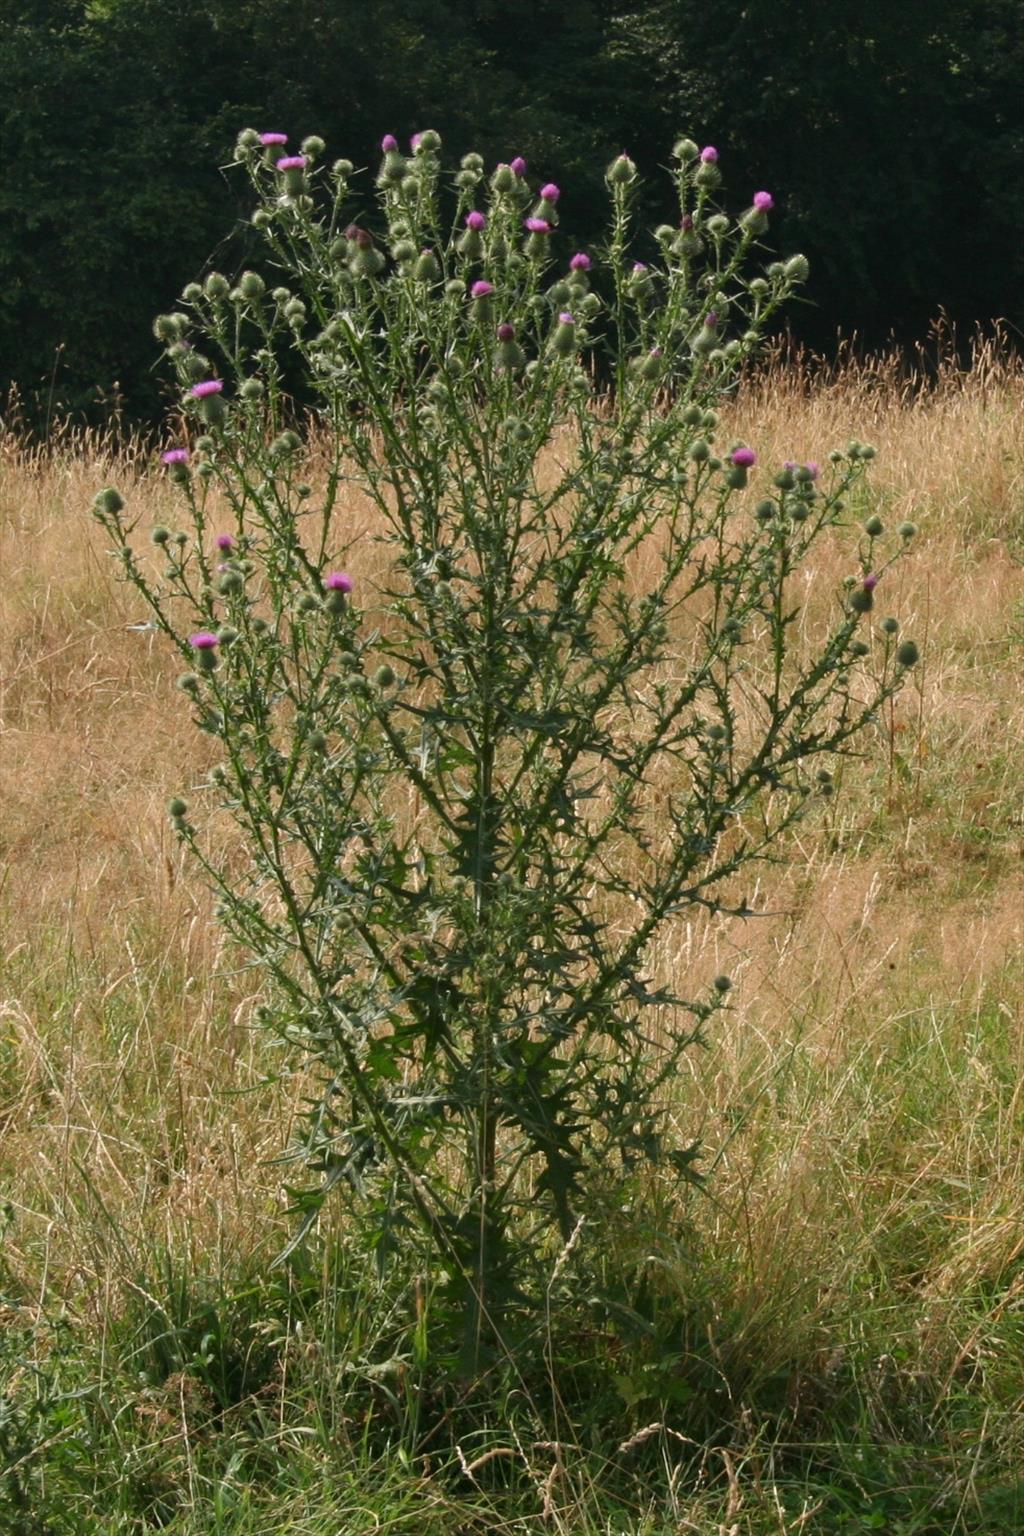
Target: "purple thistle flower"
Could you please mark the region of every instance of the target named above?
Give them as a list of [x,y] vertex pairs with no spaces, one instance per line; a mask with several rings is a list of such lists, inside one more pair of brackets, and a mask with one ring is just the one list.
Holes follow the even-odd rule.
[[660,358],[663,354],[663,349],[659,346],[655,346],[650,349],[649,354],[650,357],[655,359]]
[[558,317],[559,324],[567,326],[574,326],[575,322],[572,314],[568,312],[561,312]]
[[688,232],[692,231],[694,224],[693,218],[691,214],[687,213],[682,216],[680,223],[681,231]]
[[259,142],[263,147],[285,145],[288,141],[288,135],[276,132],[267,132],[259,135]]
[[189,636],[189,644],[195,649],[201,651],[209,651],[215,649],[220,643],[217,635],[207,631],[200,631]]
[[193,397],[201,399],[212,395],[219,394],[223,391],[223,381],[214,379],[198,382],[192,386],[190,392]]
[[877,574],[872,573],[863,578],[863,590],[869,593],[873,592],[878,583],[879,578]]
[[730,455],[731,462],[737,467],[748,468],[752,466],[756,463],[756,455],[754,451],[748,447],[740,447],[732,451]]
[[700,153],[700,159],[702,163],[709,164],[713,164],[717,162],[719,158],[719,151],[713,146],[710,145],[703,148]]
[[474,210],[466,214],[465,221],[467,228],[473,231],[482,231],[486,226],[486,216],[481,212]]
[[634,274],[641,274],[647,272],[648,268],[647,264],[641,261],[634,262],[632,270]]
[[482,299],[491,295],[494,291],[493,285],[488,281],[481,279],[473,283],[470,292],[470,296],[474,299]]
[[521,178],[525,175],[527,168],[527,162],[522,156],[515,156],[509,164],[511,169],[517,177]]
[[296,170],[305,169],[308,163],[306,155],[298,155],[296,156],[288,156],[280,158],[276,161],[276,167],[279,171]]
[[348,595],[353,589],[353,579],[345,572],[329,572],[323,581],[327,591],[338,591]]
[[413,154],[417,151],[422,141],[422,133],[417,132],[412,135],[410,141],[410,150]]
[[571,257],[569,264],[571,270],[585,272],[590,270],[591,266],[591,258],[586,253],[578,252]]
[[229,534],[219,534],[216,539],[216,547],[222,551],[229,551],[235,547],[235,539]]
[[182,464],[189,462],[190,454],[188,449],[179,447],[165,451],[161,455],[161,462],[167,465]]
[[541,187],[539,195],[541,199],[556,204],[560,197],[560,189],[555,183],[548,183]]
[[530,233],[537,234],[547,234],[551,232],[551,226],[548,221],[540,218],[531,217],[524,220],[524,226]]
[[513,326],[506,322],[499,325],[496,332],[499,341],[505,343],[511,342],[515,336],[515,331]]
[[718,317],[716,312],[710,311],[705,318],[704,324],[708,329],[713,330],[718,326]]
[[389,133],[383,136],[380,147],[384,153],[391,153],[398,150],[398,142],[394,135]]
[[758,191],[754,193],[752,201],[754,208],[761,212],[769,212],[774,206],[774,198],[768,191]]
[[820,465],[814,461],[808,461],[805,467],[809,474],[812,482],[818,480],[820,473]]

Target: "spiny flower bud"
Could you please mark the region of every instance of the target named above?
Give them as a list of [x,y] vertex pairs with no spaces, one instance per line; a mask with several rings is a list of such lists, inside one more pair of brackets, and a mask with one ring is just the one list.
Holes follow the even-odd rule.
[[186,801],[180,797],[177,796],[170,799],[168,803],[167,810],[168,816],[172,819],[180,819],[186,816],[188,807]]
[[204,284],[204,291],[208,299],[215,302],[219,302],[227,298],[230,292],[230,285],[226,277],[220,273],[215,271],[208,274]]
[[270,453],[273,458],[283,457],[297,451],[301,446],[301,438],[293,429],[285,429],[270,444]]
[[152,329],[156,339],[166,342],[172,342],[180,340],[188,318],[176,313],[158,315],[154,320]]
[[378,667],[374,675],[373,681],[379,688],[384,689],[390,688],[395,683],[395,674],[393,669],[390,665],[385,663]]
[[347,599],[353,588],[352,578],[345,572],[329,572],[324,579],[325,595],[323,605],[326,611],[334,615],[340,615],[346,611]]
[[768,191],[758,191],[753,194],[752,205],[744,214],[741,219],[741,224],[748,233],[756,235],[764,232],[768,226],[768,214],[774,206],[774,199]]
[[114,516],[125,507],[125,502],[117,490],[111,487],[107,487],[97,492],[93,499],[93,505],[99,511]]
[[326,146],[323,139],[315,135],[310,135],[303,140],[300,147],[303,156],[310,160],[319,159],[324,153]]
[[170,530],[163,525],[156,525],[152,530],[150,536],[152,543],[159,547],[163,547],[169,542],[171,537]]
[[717,347],[718,341],[717,327],[718,323],[718,315],[713,311],[708,313],[704,320],[702,329],[693,340],[691,344],[693,353],[697,356],[707,356]]
[[804,283],[809,275],[809,262],[803,254],[796,254],[787,260],[784,265],[784,270],[786,277],[795,282]]
[[570,355],[576,350],[577,342],[574,317],[568,312],[561,312],[558,317],[558,321],[550,342],[551,350],[558,355],[565,356]]
[[254,301],[262,297],[266,289],[266,285],[263,278],[256,272],[247,270],[241,274],[238,285],[239,291],[245,300]]
[[534,258],[544,258],[548,253],[548,237],[551,232],[551,226],[548,221],[538,218],[530,217],[524,220],[524,226],[528,233],[525,248],[526,256]]
[[910,521],[906,521],[899,524],[898,531],[901,537],[905,540],[909,540],[917,534],[918,530],[917,525]]
[[220,643],[218,634],[207,631],[200,631],[189,636],[189,644],[195,650],[197,663],[202,671],[211,672],[216,668],[217,664],[216,650]]
[[348,270],[352,277],[356,279],[374,277],[384,268],[385,262],[384,255],[371,244],[358,241],[355,249],[348,263]]
[[177,484],[186,484],[189,478],[188,462],[190,457],[188,449],[183,448],[175,448],[167,451],[161,455],[161,460],[167,467],[169,480]]
[[732,989],[733,984],[731,978],[725,975],[719,975],[714,980],[713,984],[714,988],[719,994],[724,995]]
[[721,174],[718,168],[718,151],[712,146],[707,146],[701,151],[700,158],[701,163],[694,176],[694,181],[697,186],[705,190],[712,189],[718,186],[721,181]]
[[275,167],[282,176],[286,194],[292,198],[297,197],[305,190],[305,172],[307,165],[307,158],[303,155],[281,157],[275,161]]
[[496,193],[506,194],[512,191],[516,185],[516,176],[509,164],[499,164],[491,178],[491,187]]
[[880,536],[884,531],[884,525],[880,517],[876,515],[873,515],[864,522],[864,530],[867,535],[872,538]]
[[456,243],[456,250],[470,261],[477,261],[483,256],[484,248],[482,232],[486,225],[486,216],[478,211],[474,210],[467,214],[465,220],[466,228]]
[[899,623],[896,618],[890,616],[882,620],[881,627],[884,633],[890,636],[894,636],[898,633],[899,627]]
[[495,356],[496,366],[506,371],[517,372],[525,366],[525,355],[516,341],[514,327],[507,322],[499,325],[496,332],[498,344]]
[[611,162],[606,171],[606,180],[613,186],[626,186],[636,178],[637,170],[635,163],[623,152],[616,159]]
[[432,283],[438,281],[441,276],[441,269],[436,256],[431,249],[426,248],[421,251],[413,269],[413,276],[416,281],[426,283]]
[[223,385],[222,380],[204,380],[191,386],[190,395],[196,399],[201,417],[208,426],[215,427],[223,426],[227,418],[227,407],[221,396]]
[[699,154],[698,145],[691,139],[684,137],[676,141],[672,152],[674,157],[684,164],[692,162]]
[[896,652],[896,660],[901,667],[909,669],[917,664],[920,659],[920,653],[916,644],[911,639],[901,643]]
[[877,579],[869,576],[864,581],[861,587],[854,590],[850,595],[849,604],[851,610],[859,614],[864,614],[871,611],[874,603],[873,592]]
[[245,381],[239,389],[240,397],[250,402],[258,401],[264,395],[264,386],[260,380],[252,378]]
[[639,360],[636,371],[645,382],[652,382],[657,380],[661,377],[664,370],[662,358],[662,348],[654,347],[643,357]]

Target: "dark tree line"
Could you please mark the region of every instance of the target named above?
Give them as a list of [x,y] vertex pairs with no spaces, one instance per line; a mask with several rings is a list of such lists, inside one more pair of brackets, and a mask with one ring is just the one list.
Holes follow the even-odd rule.
[[232,270],[245,259],[244,193],[228,162],[237,130],[246,125],[323,135],[331,152],[370,164],[382,133],[438,127],[453,158],[473,147],[493,161],[524,153],[538,173],[564,184],[563,225],[568,240],[593,241],[602,228],[604,164],[624,147],[650,172],[650,218],[662,214],[657,166],[680,131],[720,147],[731,206],[765,186],[777,197],[770,240],[785,254],[801,248],[813,263],[808,304],[792,318],[799,336],[824,346],[839,328],[873,340],[919,337],[941,308],[966,325],[1002,316],[1024,330],[1024,119],[1024,33],[1016,0],[658,0],[392,0],[384,7],[353,0],[175,0],[0,0],[0,135],[5,173],[0,191],[0,390],[12,383],[42,404],[50,394],[79,409],[119,384],[131,414],[151,414],[160,400],[149,320],[211,262]]

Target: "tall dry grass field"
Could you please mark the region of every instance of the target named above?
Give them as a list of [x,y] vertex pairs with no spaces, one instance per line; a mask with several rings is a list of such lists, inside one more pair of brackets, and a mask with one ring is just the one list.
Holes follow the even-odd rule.
[[[983,1505],[982,1468],[1024,1455],[1024,889],[1024,370],[992,345],[978,345],[972,366],[909,381],[895,361],[771,367],[748,382],[728,411],[727,431],[757,446],[761,463],[818,457],[854,436],[878,446],[866,500],[850,513],[916,521],[921,532],[877,613],[896,612],[925,659],[829,802],[757,876],[757,921],[681,919],[659,946],[656,967],[699,988],[719,969],[734,976],[730,1005],[678,1093],[680,1135],[702,1137],[711,1198],[694,1202],[674,1266],[671,1233],[661,1232],[667,1287],[694,1286],[693,1245],[699,1250],[703,1337],[679,1345],[710,1353],[739,1427],[728,1467],[734,1531],[793,1528],[755,1523],[775,1464],[748,1406],[776,1388],[793,1422],[818,1423],[833,1392],[858,1401],[868,1437],[899,1439],[891,1405],[902,1402],[933,1426],[936,1471],[961,1529]],[[225,949],[200,878],[183,861],[167,825],[166,800],[199,779],[212,758],[174,687],[175,663],[124,586],[88,511],[97,487],[115,482],[144,521],[177,523],[173,493],[142,449],[113,458],[101,437],[68,431],[45,450],[0,437],[0,618],[3,634],[0,1016],[0,1185],[12,1212],[0,1266],[9,1317],[64,1314],[103,1340],[149,1288],[156,1261],[227,1277],[268,1263],[288,1231],[279,1157],[303,1085],[249,1024],[261,980]],[[849,546],[833,540],[806,573],[808,624],[823,616],[849,566]],[[383,571],[386,554],[363,507],[351,506],[345,535],[361,534],[351,564],[365,591]],[[700,1495],[677,1493],[678,1529],[699,1530]],[[184,1407],[168,1412],[167,1436],[180,1446]]]

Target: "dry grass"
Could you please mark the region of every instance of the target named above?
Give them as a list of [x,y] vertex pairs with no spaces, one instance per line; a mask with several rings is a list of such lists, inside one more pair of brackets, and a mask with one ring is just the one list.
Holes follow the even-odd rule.
[[[965,372],[945,364],[927,390],[887,363],[776,367],[746,385],[724,429],[757,445],[763,462],[820,457],[854,435],[878,445],[870,503],[892,521],[911,516],[922,530],[890,606],[924,646],[926,660],[826,815],[803,826],[781,865],[761,870],[758,899],[772,915],[755,923],[682,921],[663,937],[656,963],[675,983],[702,988],[715,969],[734,975],[733,1004],[679,1095],[682,1133],[702,1132],[715,1168],[715,1202],[701,1217],[733,1323],[723,1318],[722,1350],[826,1351],[837,1297],[889,1262],[913,1290],[917,1357],[949,1383],[994,1368],[986,1352],[1008,1308],[1020,1306],[1024,1184],[1022,885],[1024,370],[985,344]],[[298,1086],[265,1081],[277,1065],[246,1022],[259,977],[230,973],[205,892],[166,830],[165,802],[205,766],[161,643],[129,627],[144,616],[114,573],[88,509],[96,487],[113,480],[146,506],[147,522],[174,521],[169,491],[143,452],[114,459],[102,439],[70,433],[49,452],[26,452],[12,435],[0,439],[0,621],[3,633],[3,941],[0,986],[0,1166],[17,1215],[6,1262],[28,1296],[49,1287],[98,1324],[131,1279],[137,1254],[157,1247],[223,1266],[281,1238],[280,1168],[276,1167]],[[352,566],[372,581],[384,559],[361,510],[351,508]],[[834,541],[807,574],[809,596],[833,591],[850,558]],[[957,1301],[987,1295],[967,1329]]]

